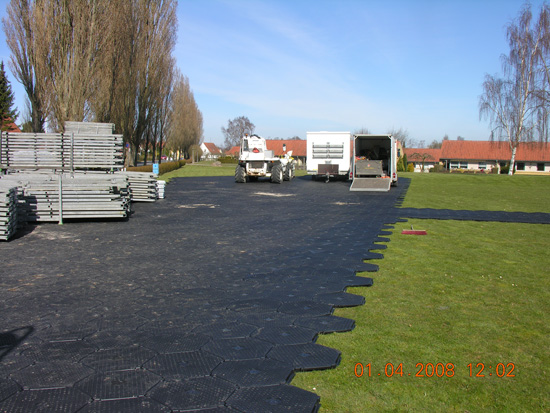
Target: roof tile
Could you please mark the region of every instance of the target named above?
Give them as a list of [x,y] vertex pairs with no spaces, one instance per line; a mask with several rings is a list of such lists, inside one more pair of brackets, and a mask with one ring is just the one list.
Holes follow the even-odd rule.
[[[472,160],[488,160],[509,161],[511,157],[511,150],[508,142],[492,141],[455,141],[448,140],[443,141],[441,159]],[[550,162],[550,147],[547,143],[532,142],[530,143],[520,143],[516,155],[516,161],[546,162]]]

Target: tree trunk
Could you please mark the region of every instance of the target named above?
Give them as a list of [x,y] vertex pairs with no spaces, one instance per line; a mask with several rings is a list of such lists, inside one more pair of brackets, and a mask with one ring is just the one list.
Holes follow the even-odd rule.
[[164,122],[160,122],[160,124],[158,130],[158,162],[160,165],[162,161],[163,147],[163,138]]
[[514,171],[515,161],[517,146],[513,146],[512,149],[512,153],[508,175],[513,175]]
[[149,148],[150,138],[150,134],[148,131],[146,134],[145,152],[144,161],[144,165],[147,165],[147,161]]

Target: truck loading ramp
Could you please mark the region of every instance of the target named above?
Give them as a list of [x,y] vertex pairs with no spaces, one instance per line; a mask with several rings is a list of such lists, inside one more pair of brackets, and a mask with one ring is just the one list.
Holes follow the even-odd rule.
[[359,178],[355,177],[350,187],[350,191],[370,191],[385,192],[390,191],[391,179],[387,178]]

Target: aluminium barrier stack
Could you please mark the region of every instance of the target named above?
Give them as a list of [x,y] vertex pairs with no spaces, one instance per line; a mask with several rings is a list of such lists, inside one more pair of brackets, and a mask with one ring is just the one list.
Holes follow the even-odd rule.
[[123,135],[105,135],[77,134],[73,132],[57,133],[22,133],[2,132],[0,139],[0,169],[46,169],[58,171],[73,171],[79,169],[100,169],[115,170],[123,167]]
[[4,185],[0,180],[0,240],[8,241],[16,232],[18,224],[17,215],[17,187],[9,185]]
[[64,174],[56,175],[34,174],[15,174],[3,176],[2,181],[9,182],[18,188],[24,202],[19,204],[19,209],[27,222],[61,222],[65,219],[74,219],[95,218],[99,219],[112,218],[127,218],[130,212],[130,199],[127,178],[110,174],[95,175],[91,176]]
[[[127,179],[128,183],[128,189],[131,202],[153,202],[158,199],[157,180],[157,175],[153,173],[149,172],[123,171],[118,171],[113,174]],[[100,176],[105,175],[106,172],[94,171],[75,171],[76,173],[85,174],[88,176]]]
[[89,135],[113,135],[115,128],[115,124],[111,123],[84,122],[67,121],[65,123],[65,132],[78,134]]
[[121,171],[114,174],[124,176],[127,178],[130,195],[132,202],[154,202],[157,198],[157,175],[152,173],[127,171]]
[[157,180],[157,198],[160,199],[164,199],[165,197],[165,193],[164,195],[165,189],[166,181],[162,180]]

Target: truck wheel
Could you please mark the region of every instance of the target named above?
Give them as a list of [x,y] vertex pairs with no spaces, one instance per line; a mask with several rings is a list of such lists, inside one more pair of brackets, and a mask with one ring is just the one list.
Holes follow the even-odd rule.
[[289,165],[287,165],[287,166],[284,173],[284,179],[285,181],[289,181],[293,179],[294,177],[294,168]]
[[271,174],[271,182],[279,184],[281,184],[283,180],[283,172],[281,163],[273,166]]
[[246,181],[246,172],[244,167],[238,164],[235,170],[235,182],[238,183],[245,183]]

